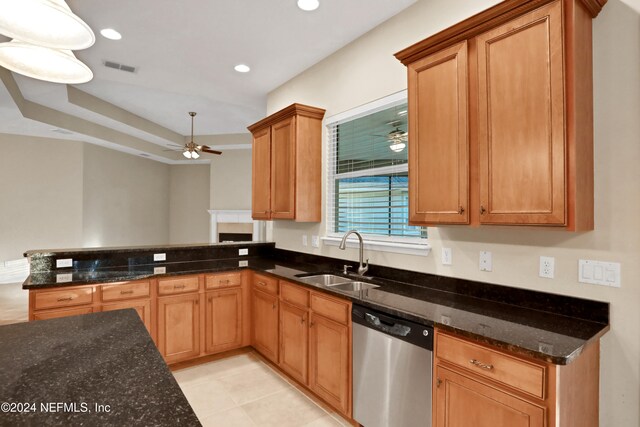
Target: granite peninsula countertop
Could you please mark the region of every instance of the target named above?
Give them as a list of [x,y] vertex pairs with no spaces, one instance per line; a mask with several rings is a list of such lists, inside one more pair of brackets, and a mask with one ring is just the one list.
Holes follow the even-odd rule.
[[64,318],[0,326],[0,401],[3,405],[0,424],[14,426],[47,425],[93,425],[116,426],[132,425],[165,426],[200,426],[200,423],[133,308]]
[[370,266],[368,281],[380,287],[357,292],[341,291],[324,286],[300,282],[301,276],[317,273],[341,274],[343,264],[355,265],[354,262],[277,249],[268,245],[248,256],[192,261],[143,264],[133,262],[115,267],[112,261],[104,261],[109,267],[68,271],[48,271],[32,273],[23,286],[26,290],[97,283],[117,282],[186,274],[196,274],[249,269],[348,299],[355,303],[423,324],[440,328],[501,348],[552,363],[563,365],[578,357],[587,345],[599,339],[609,328],[609,307],[607,303],[510,287],[432,275],[374,265]]

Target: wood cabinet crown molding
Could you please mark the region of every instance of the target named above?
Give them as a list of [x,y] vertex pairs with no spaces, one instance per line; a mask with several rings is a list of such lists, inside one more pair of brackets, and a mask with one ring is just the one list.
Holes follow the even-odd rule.
[[[409,64],[427,55],[474,37],[488,30],[556,0],[506,0],[488,9],[470,17],[459,23],[443,30],[398,52],[394,56],[405,65]],[[596,17],[608,0],[576,0],[587,9],[592,18]]]
[[280,121],[289,117],[298,116],[313,118],[322,120],[326,110],[319,108],[297,103],[295,103],[253,124],[246,128],[252,133],[263,128],[270,126]]

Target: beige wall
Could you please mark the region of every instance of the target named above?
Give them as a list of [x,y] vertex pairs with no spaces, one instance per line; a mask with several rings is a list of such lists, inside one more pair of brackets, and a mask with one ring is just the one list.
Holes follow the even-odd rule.
[[209,188],[210,178],[210,165],[170,165],[169,232],[170,230],[169,243],[173,244],[192,243],[204,243],[209,242],[209,223],[210,219],[208,213],[210,192]]
[[[210,189],[211,193],[210,202],[211,209],[217,210],[224,209],[236,210],[239,209],[251,209],[251,150],[247,149],[239,150],[224,150],[222,156],[212,158],[211,169],[211,180]],[[247,134],[248,143],[251,143],[251,137]]]
[[84,145],[83,247],[92,247],[131,245],[166,244],[169,240],[169,190],[170,186],[169,171],[170,166],[144,158],[89,144]]
[[23,252],[30,249],[56,247],[79,247],[82,243],[82,204],[83,144],[79,142],[0,134],[0,261],[22,258]]
[[[601,373],[601,425],[612,427],[640,425],[640,287],[637,282],[640,277],[640,167],[640,56],[640,15],[618,0],[610,0],[594,23],[595,154],[595,232],[571,233],[526,228],[486,227],[475,229],[464,227],[429,228],[429,240],[433,248],[428,258],[369,251],[370,262],[420,271],[611,302],[611,329],[602,340]],[[416,4],[275,90],[268,97],[268,114],[295,102],[326,108],[328,117],[406,88],[406,69],[392,56],[395,52],[491,5],[497,1],[419,0]],[[577,266],[579,258],[622,262],[622,289],[580,284],[577,280]],[[301,245],[301,235],[325,234],[325,224],[300,224],[283,221],[270,223],[272,236],[278,247],[308,252],[313,250]],[[556,258],[556,279],[540,279],[537,274],[540,254]],[[478,259],[480,249],[493,252],[493,272],[479,272]],[[356,250],[344,251],[324,246],[312,251],[330,256],[356,259]],[[453,265],[446,267],[439,262],[442,247],[453,248]]]

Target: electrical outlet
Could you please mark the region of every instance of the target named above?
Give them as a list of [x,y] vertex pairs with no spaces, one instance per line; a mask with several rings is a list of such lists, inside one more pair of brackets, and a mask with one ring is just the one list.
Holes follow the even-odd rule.
[[246,260],[240,260],[239,263],[239,267],[247,267],[248,265],[248,261]]
[[67,273],[63,274],[57,274],[56,277],[56,283],[62,283],[71,282],[73,277],[72,273]]
[[154,253],[153,260],[156,261],[166,261],[166,254],[164,253],[156,253],[155,255]]
[[554,269],[555,259],[554,257],[540,256],[539,263],[539,276],[543,278],[547,278],[552,279],[554,278]]
[[479,264],[480,271],[484,271],[491,272],[492,270],[492,253],[487,251],[481,251],[480,253]]
[[70,259],[57,259],[56,262],[56,268],[61,268],[72,267],[73,265],[73,259],[69,258]]
[[239,249],[238,253],[240,255],[238,256],[243,256],[248,255],[248,248],[242,248],[244,249]]
[[452,252],[451,248],[444,248],[443,246],[441,256],[442,260],[441,260],[443,265],[452,265]]
[[154,267],[154,274],[166,274],[166,267]]
[[320,240],[318,235],[312,235],[311,242],[312,247],[319,248],[320,246]]
[[304,234],[303,236],[302,234],[302,245],[306,247],[307,245],[308,247],[308,235]]

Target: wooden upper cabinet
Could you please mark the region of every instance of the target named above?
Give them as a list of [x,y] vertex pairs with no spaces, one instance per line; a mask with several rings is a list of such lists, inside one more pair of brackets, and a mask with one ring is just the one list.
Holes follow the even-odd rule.
[[478,121],[480,212],[480,223],[566,225],[565,193],[565,157],[562,15],[560,2],[554,2],[487,32],[477,37],[478,67]]
[[291,117],[274,124],[271,129],[271,219],[295,219],[295,151],[295,117]]
[[253,135],[252,172],[252,213],[254,219],[288,219],[300,222],[321,222],[321,174],[322,170],[321,147],[322,120],[325,110],[299,104],[293,104],[248,127]]
[[414,224],[489,224],[551,226],[573,231],[593,230],[593,132],[592,21],[606,2],[586,0],[508,0],[496,5],[397,53],[396,57],[408,67],[409,119],[409,182],[410,222]]
[[253,134],[252,154],[252,217],[257,220],[265,220],[270,218],[271,200],[270,202],[271,188],[271,129],[268,127],[258,131]]
[[409,222],[418,224],[437,223],[465,224],[469,222],[468,206],[469,192],[469,158],[467,88],[468,75],[467,68],[467,45],[466,41],[412,63],[408,67],[409,101],[409,145]]

